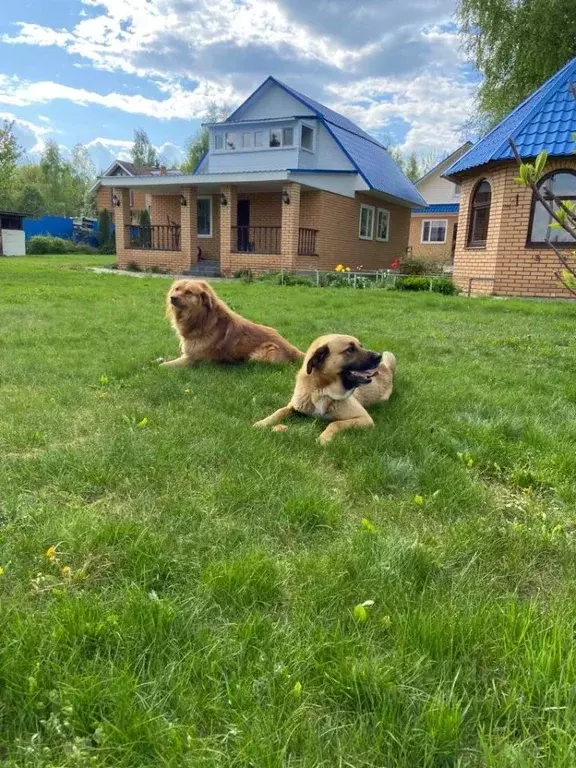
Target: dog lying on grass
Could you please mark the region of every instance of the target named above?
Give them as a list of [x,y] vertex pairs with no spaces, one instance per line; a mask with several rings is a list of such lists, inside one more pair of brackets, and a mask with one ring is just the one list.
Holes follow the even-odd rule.
[[364,349],[356,337],[341,335],[327,335],[315,340],[306,353],[302,367],[297,375],[294,392],[289,403],[268,417],[255,423],[255,427],[273,426],[294,413],[321,417],[332,422],[321,434],[319,440],[324,444],[330,441],[339,432],[346,429],[374,427],[374,422],[365,407],[388,400],[393,391],[393,379],[396,369],[396,358],[390,351],[381,354]]
[[229,363],[255,361],[271,363],[287,363],[302,359],[304,354],[282,337],[275,329],[251,322],[231,310],[216,294],[207,282],[200,280],[177,280],[171,287],[167,296],[167,314],[179,338],[181,354],[179,358],[161,363],[166,367],[184,367],[202,361]]

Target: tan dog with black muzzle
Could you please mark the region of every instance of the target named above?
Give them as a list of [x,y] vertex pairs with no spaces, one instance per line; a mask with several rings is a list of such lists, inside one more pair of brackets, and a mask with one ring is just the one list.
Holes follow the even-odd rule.
[[396,358],[390,351],[381,354],[364,349],[355,337],[333,334],[316,339],[306,353],[303,365],[297,375],[294,393],[289,403],[268,417],[255,423],[255,427],[273,426],[294,413],[320,417],[332,422],[321,434],[319,439],[324,445],[343,429],[374,427],[374,422],[365,407],[388,400],[393,391],[393,380],[396,369]]

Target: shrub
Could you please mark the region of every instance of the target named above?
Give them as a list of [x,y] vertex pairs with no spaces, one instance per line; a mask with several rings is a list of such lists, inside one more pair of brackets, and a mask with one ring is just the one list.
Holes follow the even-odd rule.
[[136,261],[132,260],[128,261],[128,262],[126,266],[126,270],[129,271],[137,272],[141,272],[142,270],[141,268]]
[[416,275],[437,274],[441,265],[435,262],[422,261],[411,259],[401,260],[399,267],[399,273],[406,275]]
[[416,291],[430,291],[450,295],[457,293],[457,289],[452,280],[448,278],[433,277],[433,278],[414,276],[409,276],[398,279],[395,286],[397,290]]
[[250,269],[240,269],[233,273],[233,277],[241,280],[244,282],[252,282],[254,279],[254,275]]
[[85,244],[76,244],[72,241],[57,237],[46,235],[39,235],[31,238],[27,243],[26,250],[29,255],[67,254],[68,253],[82,253],[86,254],[95,253],[95,249]]

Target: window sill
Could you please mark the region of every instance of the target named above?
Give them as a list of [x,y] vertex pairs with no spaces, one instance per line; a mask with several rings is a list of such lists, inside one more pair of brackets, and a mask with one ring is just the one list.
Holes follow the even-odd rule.
[[199,239],[210,239],[214,236],[211,234],[198,234],[197,237]]
[[361,236],[360,235],[358,239],[364,241],[373,241],[374,239],[373,237]]
[[447,241],[446,240],[442,241],[425,241],[421,240],[421,245],[445,245]]
[[482,251],[486,250],[487,245],[476,245],[478,246],[472,245],[467,245],[465,249],[465,250],[469,250]]
[[389,241],[388,237],[387,239],[380,238],[376,237],[378,238],[375,238],[377,242],[383,243],[387,244]]

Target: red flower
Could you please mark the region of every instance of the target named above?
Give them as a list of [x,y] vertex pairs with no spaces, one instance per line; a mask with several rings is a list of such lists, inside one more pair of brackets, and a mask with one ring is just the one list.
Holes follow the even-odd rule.
[[401,263],[399,258],[397,258],[390,264],[390,268],[393,269],[397,269],[400,267],[400,263]]

